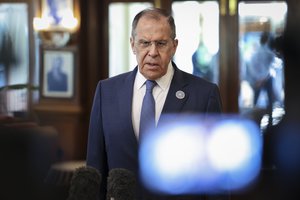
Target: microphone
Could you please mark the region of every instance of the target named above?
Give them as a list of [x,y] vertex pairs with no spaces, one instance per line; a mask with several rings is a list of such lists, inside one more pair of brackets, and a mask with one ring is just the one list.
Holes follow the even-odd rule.
[[126,169],[120,168],[117,168],[110,170],[109,175],[107,179],[107,200],[135,200],[136,190],[136,178],[133,172],[130,171]]
[[69,191],[69,195],[67,199],[68,200],[95,200],[99,199],[99,195],[100,185],[102,178],[102,177],[99,171],[95,168],[89,166],[85,166],[76,169],[72,177]]

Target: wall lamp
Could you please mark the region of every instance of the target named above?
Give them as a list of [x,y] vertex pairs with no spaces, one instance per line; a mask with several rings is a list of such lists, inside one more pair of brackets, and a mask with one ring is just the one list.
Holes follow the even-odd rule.
[[74,11],[76,11],[73,6],[73,0],[42,0],[41,2],[40,17],[35,17],[33,20],[33,24],[34,30],[38,33],[43,45],[50,46],[59,47],[66,46],[70,39],[77,31],[79,27],[79,22],[78,18],[74,16]]

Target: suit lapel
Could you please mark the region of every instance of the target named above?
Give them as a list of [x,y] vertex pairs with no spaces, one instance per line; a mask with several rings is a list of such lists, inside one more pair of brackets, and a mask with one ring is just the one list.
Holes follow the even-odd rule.
[[136,69],[129,73],[128,74],[122,81],[120,85],[122,85],[121,86],[118,93],[118,100],[119,106],[118,106],[120,110],[119,115],[120,115],[120,119],[123,119],[122,124],[126,124],[129,131],[130,137],[134,137],[135,141],[136,139],[133,128],[132,121],[132,102],[133,92],[133,88],[135,77],[137,71],[137,67]]
[[183,72],[177,68],[175,64],[173,62],[174,70],[174,74],[170,87],[164,106],[162,112],[162,114],[173,113],[177,113],[181,111],[184,105],[189,97],[189,91],[187,90],[188,82],[187,83],[183,76]]

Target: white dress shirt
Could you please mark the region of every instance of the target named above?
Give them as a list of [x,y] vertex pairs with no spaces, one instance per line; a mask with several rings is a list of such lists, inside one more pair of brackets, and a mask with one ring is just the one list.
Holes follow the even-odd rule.
[[[158,121],[160,116],[167,96],[170,86],[174,74],[174,70],[172,65],[170,61],[168,66],[167,73],[162,77],[156,80],[155,80],[157,84],[153,89],[153,95],[155,102],[155,117],[156,125]],[[136,136],[138,139],[139,133],[139,129],[141,110],[142,104],[146,89],[145,83],[147,79],[141,74],[139,70],[138,71],[135,78],[135,79],[133,91],[132,110],[132,118],[133,128]]]

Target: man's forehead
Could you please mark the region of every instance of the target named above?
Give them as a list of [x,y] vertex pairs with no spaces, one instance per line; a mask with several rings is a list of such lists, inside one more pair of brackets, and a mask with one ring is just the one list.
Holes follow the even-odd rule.
[[138,23],[136,29],[145,29],[149,28],[152,29],[154,24],[156,29],[157,28],[159,29],[161,26],[161,29],[164,29],[169,27],[168,23],[166,19],[167,18],[160,17],[162,18],[157,18],[157,19],[149,17],[148,18],[144,17],[145,18],[141,18]]
[[167,22],[167,18],[161,15],[155,15],[145,14],[147,15],[143,15],[139,20],[138,25],[140,22],[151,21],[157,21],[155,22],[159,21],[161,22],[162,21]]

